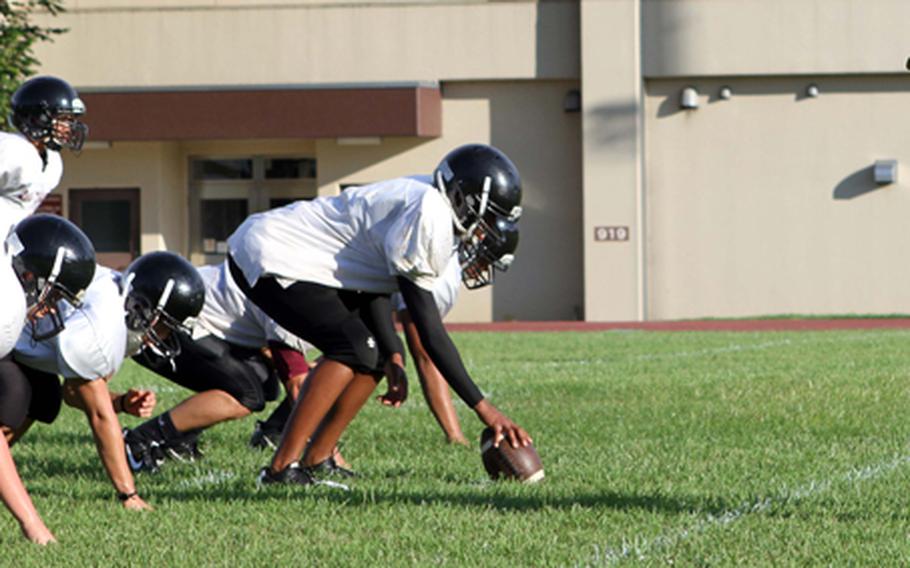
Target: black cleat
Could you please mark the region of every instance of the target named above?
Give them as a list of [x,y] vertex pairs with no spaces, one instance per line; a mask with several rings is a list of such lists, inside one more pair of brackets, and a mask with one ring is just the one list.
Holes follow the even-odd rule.
[[273,473],[268,466],[261,470],[257,480],[257,485],[260,486],[281,484],[311,486],[323,486],[346,491],[350,490],[349,486],[333,481],[315,479],[309,469],[300,466],[299,462],[294,462],[278,473]]
[[199,448],[199,431],[191,431],[172,441],[168,442],[162,446],[164,457],[186,463],[192,463],[201,458],[205,455]]
[[131,470],[134,472],[147,471],[153,473],[157,472],[164,462],[165,456],[163,449],[157,442],[151,441],[137,440],[130,429],[124,429],[123,432],[127,460]]
[[255,428],[249,442],[250,447],[258,449],[265,449],[276,450],[280,442],[282,431],[271,428],[264,422],[257,420]]
[[359,475],[351,469],[338,465],[333,455],[327,459],[315,465],[306,467],[306,468],[316,480],[325,477],[330,477],[346,479],[357,477]]

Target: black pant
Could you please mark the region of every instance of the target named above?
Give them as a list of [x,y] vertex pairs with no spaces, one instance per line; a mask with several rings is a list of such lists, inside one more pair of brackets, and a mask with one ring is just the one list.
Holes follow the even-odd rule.
[[222,390],[234,397],[240,404],[254,412],[262,411],[267,401],[277,399],[280,389],[279,381],[274,370],[259,350],[235,345],[213,336],[207,336],[194,340],[185,334],[177,332],[177,338],[181,349],[172,366],[169,360],[147,352],[140,353],[133,358],[139,364],[168,379],[195,392]]
[[343,363],[358,372],[374,374],[381,373],[382,363],[374,336],[363,316],[369,312],[368,305],[381,295],[333,288],[314,283],[299,281],[286,288],[282,287],[273,277],[261,276],[254,287],[250,287],[242,272],[229,255],[228,260],[231,275],[244,294],[278,324],[317,347],[325,358]]
[[40,371],[15,362],[10,354],[0,360],[0,424],[15,430],[22,426],[27,418],[47,423],[53,422],[59,413],[62,401],[62,388],[58,376]]

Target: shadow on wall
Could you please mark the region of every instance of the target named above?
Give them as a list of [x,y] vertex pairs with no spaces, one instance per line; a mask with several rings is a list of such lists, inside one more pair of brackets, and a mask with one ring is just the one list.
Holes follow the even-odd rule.
[[635,134],[637,126],[637,119],[638,105],[633,102],[624,102],[620,103],[600,105],[588,110],[587,114],[591,119],[592,136],[597,143],[606,146],[613,146],[625,143],[635,143]]
[[836,185],[833,194],[834,199],[839,200],[846,200],[855,198],[887,186],[879,185],[875,183],[873,175],[874,166],[866,166],[847,176]]

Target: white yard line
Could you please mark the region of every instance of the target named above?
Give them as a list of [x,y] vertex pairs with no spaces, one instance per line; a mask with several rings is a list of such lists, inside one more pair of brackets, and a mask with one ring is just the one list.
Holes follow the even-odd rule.
[[213,485],[220,485],[237,477],[234,472],[221,470],[213,470],[204,474],[182,480],[178,483],[178,487],[183,488],[192,488],[196,489]]
[[827,492],[835,483],[848,483],[855,486],[863,482],[878,478],[910,463],[910,455],[904,455],[882,463],[851,469],[837,477],[820,480],[814,480],[794,488],[784,488],[775,495],[763,497],[718,514],[708,514],[688,526],[678,530],[650,538],[639,535],[624,539],[619,547],[606,547],[594,546],[595,553],[584,565],[614,565],[626,560],[648,560],[656,554],[668,551],[683,541],[715,527],[727,528],[748,515],[761,514],[776,506],[798,501]]

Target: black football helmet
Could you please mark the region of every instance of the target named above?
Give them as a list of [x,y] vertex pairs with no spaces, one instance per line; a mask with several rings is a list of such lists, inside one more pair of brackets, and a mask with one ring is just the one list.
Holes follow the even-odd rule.
[[132,262],[123,274],[121,281],[121,292],[125,297],[126,320],[128,331],[141,336],[141,344],[150,348],[156,355],[172,360],[181,352],[176,332],[189,332],[186,323],[188,319],[196,317],[203,307],[205,292],[204,282],[196,269],[186,260],[175,253],[159,251],[143,255]]
[[43,143],[49,148],[56,151],[64,147],[77,151],[81,150],[88,132],[88,127],[77,119],[85,113],[85,106],[73,87],[60,78],[49,76],[39,76],[26,81],[12,94],[11,105],[10,123],[30,140]]
[[517,223],[504,218],[500,218],[495,221],[497,230],[485,233],[481,238],[471,239],[461,244],[458,249],[459,261],[462,272],[462,281],[468,289],[476,289],[494,283],[496,270],[505,272],[512,264],[519,240],[519,232]]
[[434,183],[446,198],[452,209],[455,228],[462,239],[474,239],[476,228],[481,227],[484,233],[495,231],[496,220],[502,218],[516,222],[522,213],[520,205],[522,192],[520,176],[516,167],[504,153],[492,146],[480,144],[470,144],[456,148],[446,155],[434,172]]
[[[46,214],[37,214],[25,218],[14,227],[6,241],[6,249],[12,260],[12,265],[26,295],[29,322],[32,338],[38,341],[52,337],[65,328],[58,302],[63,299],[76,307],[81,306],[81,295],[92,281],[95,270],[95,250],[90,240],[77,226],[62,217]],[[39,321],[48,318],[51,324],[38,326]]]

